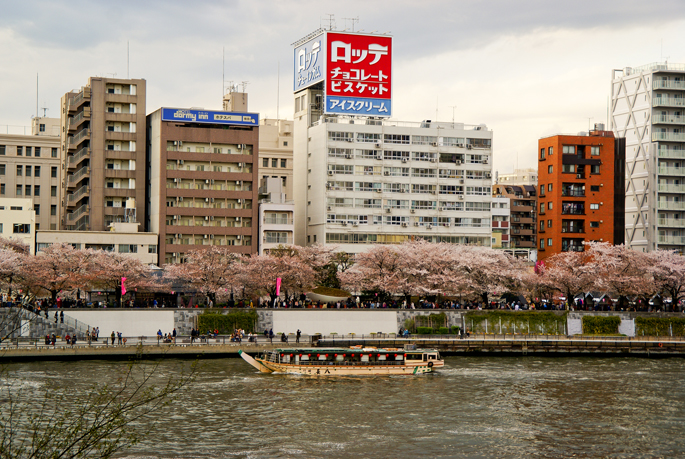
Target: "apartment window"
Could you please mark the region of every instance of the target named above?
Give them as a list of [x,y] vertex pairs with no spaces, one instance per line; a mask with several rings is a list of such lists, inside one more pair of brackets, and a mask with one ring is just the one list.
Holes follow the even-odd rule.
[[34,169],[34,177],[40,177],[41,169],[41,167],[39,166],[35,166]]
[[599,208],[599,204],[595,204],[597,203],[593,204],[590,204],[590,209],[593,210],[598,210]]
[[16,185],[16,196],[22,196],[22,185]]
[[541,238],[540,241],[540,249],[544,249],[545,247],[545,242],[544,238]]
[[39,132],[45,132],[45,124],[39,124]]
[[592,146],[591,149],[591,155],[594,156],[599,156],[600,154],[600,147],[598,146]]
[[544,203],[540,203],[540,214],[544,214],[545,212],[545,207]]
[[284,141],[283,144],[283,146],[288,146],[288,141]]
[[0,195],[5,195],[5,184],[3,183],[4,184],[0,184]]
[[35,147],[35,152],[34,156],[36,157],[40,157],[41,155],[41,147]]
[[51,177],[53,178],[57,178],[57,169],[59,169],[55,166],[52,166],[51,169]]
[[599,192],[600,190],[600,186],[598,185],[591,185],[591,187],[590,187],[592,192]]
[[550,202],[548,204],[548,210],[552,210],[553,206],[553,204],[554,203]]
[[269,159],[267,158],[263,158],[262,162],[262,164],[263,162],[262,167],[269,167]]
[[32,147],[28,146],[26,148],[26,152],[25,156],[29,157],[32,156]]
[[548,168],[548,173],[551,174],[553,173],[553,165],[549,165]]
[[271,164],[272,168],[277,168],[278,166],[278,159],[274,158],[272,158]]
[[0,175],[5,175],[6,171],[6,165],[4,164],[0,164]]
[[576,153],[575,146],[573,146],[566,145],[562,147],[562,150],[563,154],[574,154]]
[[17,146],[17,156],[22,156],[23,154],[23,147],[21,146]]
[[31,185],[25,185],[25,195],[27,196],[31,196]]
[[549,238],[547,240],[547,246],[550,247],[552,246],[552,240],[553,239]]
[[599,222],[595,221],[591,221],[590,223],[590,227],[593,228],[599,228]]
[[35,215],[38,216],[40,215],[40,205],[38,204],[34,204],[34,207]]
[[51,205],[50,208],[50,215],[52,216],[56,216],[57,212],[57,206],[55,205]]
[[549,219],[551,220],[547,220],[547,226],[548,228],[552,228],[553,222],[553,220]]
[[40,187],[39,185],[35,185],[34,188],[34,196],[40,196]]
[[157,252],[157,245],[149,245],[148,248],[148,253],[151,254],[156,254]]
[[54,148],[51,149],[51,157],[53,158],[57,158],[57,148],[52,147]]
[[6,146],[4,145],[0,145],[0,154],[1,156],[5,156],[6,154]]
[[600,174],[600,166],[598,165],[591,165],[591,174]]
[[576,171],[576,165],[570,164],[563,164],[562,167],[562,173],[575,173]]
[[281,159],[280,162],[280,167],[282,168],[286,168],[287,160],[285,159]]
[[554,185],[550,183],[549,185],[548,183],[548,187],[547,191],[549,192],[552,192],[553,186]]
[[16,175],[18,176],[22,176],[23,174],[23,166],[21,165],[17,165],[16,170]]
[[31,177],[32,173],[32,166],[28,165],[27,165],[25,169],[25,176],[27,177]]
[[51,186],[51,195],[52,197],[56,197],[57,195],[57,186]]
[[540,186],[540,196],[545,196],[545,185],[543,184],[541,185]]
[[14,224],[13,227],[13,233],[18,234],[25,234],[30,233],[30,224]]
[[286,176],[281,176],[282,186],[284,187],[286,186],[286,182],[287,178]]
[[540,220],[540,230],[541,232],[544,231],[544,220]]
[[553,147],[550,146],[548,149],[548,156],[552,156],[553,154]]
[[135,244],[119,244],[118,249],[119,253],[137,253],[137,245]]
[[545,159],[545,153],[546,149],[545,148],[541,148],[540,151],[540,159],[543,160]]

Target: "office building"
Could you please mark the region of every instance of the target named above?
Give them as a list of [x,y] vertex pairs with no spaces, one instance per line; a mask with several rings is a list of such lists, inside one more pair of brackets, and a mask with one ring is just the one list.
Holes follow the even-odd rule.
[[66,172],[63,188],[61,216],[61,227],[71,230],[105,231],[113,222],[129,222],[142,221],[145,207],[145,145],[146,81],[141,79],[123,79],[92,77],[80,91],[72,91],[63,96],[61,102],[61,160]]
[[258,187],[259,123],[257,114],[189,109],[161,108],[147,116],[148,144],[148,177],[146,229],[159,235],[159,260],[161,264],[181,262],[188,250],[212,246],[227,246],[237,253],[257,253],[258,219]]
[[585,251],[584,241],[600,241],[619,245],[624,242],[624,182],[625,146],[624,139],[616,138],[612,132],[603,130],[603,125],[595,125],[595,130],[586,135],[556,135],[538,140],[539,166],[538,259],[543,260],[557,253],[571,251]]
[[611,102],[609,110],[609,128],[619,137],[624,137],[626,145],[625,240],[627,246],[635,250],[648,251],[660,249],[684,252],[685,244],[685,64],[655,63],[638,67],[612,71]]
[[33,200],[26,198],[6,198],[0,197],[0,237],[7,239],[14,240],[22,242],[28,246],[32,255],[34,252],[34,242],[36,221],[33,206]]
[[32,202],[32,207],[35,212],[35,229],[53,230],[58,229],[59,217],[60,186],[63,174],[59,157],[60,136],[49,136],[42,133],[34,135],[24,135],[0,134],[0,198],[30,198]]

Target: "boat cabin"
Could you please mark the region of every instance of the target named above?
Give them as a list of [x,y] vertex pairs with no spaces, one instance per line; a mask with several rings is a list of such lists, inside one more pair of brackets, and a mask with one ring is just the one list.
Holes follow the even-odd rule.
[[399,365],[424,364],[428,362],[440,360],[439,352],[432,350],[423,350],[407,351],[396,349],[316,349],[279,349],[265,353],[264,359],[269,362],[300,365]]

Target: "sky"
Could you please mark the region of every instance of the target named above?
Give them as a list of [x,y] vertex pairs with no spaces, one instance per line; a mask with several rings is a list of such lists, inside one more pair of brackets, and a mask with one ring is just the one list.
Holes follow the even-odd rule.
[[591,123],[606,122],[611,70],[658,62],[685,63],[685,0],[662,0],[658,3],[628,0],[577,1],[529,0],[433,0],[259,1],[152,0],[138,1],[33,0],[29,2],[4,2],[0,25],[0,133],[22,131],[36,113],[36,74],[38,78],[38,106],[47,108],[47,117],[59,117],[60,96],[86,84],[90,76],[127,77],[127,42],[129,51],[128,76],[147,80],[147,113],[163,106],[221,109],[223,87],[246,82],[250,110],[263,117],[292,119],[293,108],[292,81],[292,43],[320,27],[392,34],[394,42],[393,85],[393,119],[401,121],[441,120],[486,125],[493,130],[493,169],[505,174],[515,168],[536,167],[537,139],[550,135],[586,131]]

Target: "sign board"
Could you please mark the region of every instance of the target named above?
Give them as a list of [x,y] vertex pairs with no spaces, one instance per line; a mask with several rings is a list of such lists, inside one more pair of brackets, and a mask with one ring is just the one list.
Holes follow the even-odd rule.
[[369,116],[390,117],[392,112],[392,37],[373,35],[327,31],[295,48],[294,57],[294,91],[297,92],[319,82],[324,82],[324,98],[325,104],[324,113]]
[[244,113],[232,112],[214,111],[190,109],[162,108],[162,121],[169,121],[189,123],[200,123],[230,125],[255,126],[259,126],[259,115],[255,113]]

